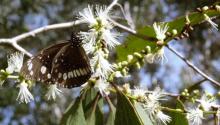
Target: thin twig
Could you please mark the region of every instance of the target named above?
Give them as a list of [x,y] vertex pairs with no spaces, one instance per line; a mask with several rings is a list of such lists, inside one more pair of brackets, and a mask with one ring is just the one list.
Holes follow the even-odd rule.
[[109,19],[114,25],[132,34],[136,34],[137,32],[134,30],[119,23],[111,19]]
[[49,25],[42,27],[36,29],[29,32],[24,33],[14,37],[10,38],[4,38],[0,39],[0,45],[9,45],[16,49],[17,50],[21,52],[22,52],[29,57],[30,57],[33,55],[19,45],[17,43],[20,41],[29,37],[33,37],[40,33],[42,33],[46,31],[58,29],[68,28],[74,26],[74,25],[78,25],[84,22],[81,21],[79,20],[76,21],[75,21],[64,23],[55,24]]
[[109,19],[114,25],[123,30],[139,38],[140,38],[149,42],[156,42],[157,40],[157,39],[153,37],[149,37],[146,35],[138,34],[137,31],[132,29],[117,22],[112,19]]
[[166,47],[181,59],[191,68],[198,73],[203,77],[212,83],[213,83],[218,86],[220,86],[220,83],[215,80],[214,79],[210,77],[198,68],[192,63],[188,60],[175,50],[168,45],[166,45]]
[[113,1],[107,8],[108,11],[112,9],[114,5],[115,6],[118,2],[118,0],[113,0]]
[[[177,97],[182,96],[180,94],[172,93],[162,92],[162,95],[173,97]],[[146,94],[151,94],[155,91],[146,91]]]
[[34,30],[30,32],[25,33],[17,36],[13,38],[11,38],[18,42],[19,41],[31,36],[33,37],[40,33],[42,33],[46,31],[58,29],[62,29],[71,27],[75,25],[78,25],[83,23],[83,21],[78,20],[70,22],[56,24],[48,25]]

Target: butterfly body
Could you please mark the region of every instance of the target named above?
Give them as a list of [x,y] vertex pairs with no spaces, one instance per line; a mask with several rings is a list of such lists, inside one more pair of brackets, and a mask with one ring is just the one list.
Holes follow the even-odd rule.
[[57,44],[48,47],[48,48],[44,49],[34,56],[24,64],[21,70],[21,73],[26,79],[38,81],[48,84],[56,84],[66,88],[71,88],[80,86],[84,83],[90,78],[92,73],[88,57],[83,49],[80,44],[81,40],[75,36],[72,36],[70,40]]

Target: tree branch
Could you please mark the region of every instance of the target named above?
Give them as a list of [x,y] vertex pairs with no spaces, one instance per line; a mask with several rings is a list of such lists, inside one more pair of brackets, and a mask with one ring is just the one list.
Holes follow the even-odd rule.
[[26,33],[21,34],[17,36],[10,38],[6,38],[6,39],[4,38],[0,39],[0,45],[9,45],[16,49],[17,50],[21,52],[22,52],[29,57],[30,57],[33,55],[19,45],[17,43],[20,41],[29,37],[34,37],[38,34],[46,31],[58,29],[68,28],[73,26],[76,25],[82,24],[83,22],[79,20],[76,21],[74,21],[65,23],[61,23],[57,24],[49,25],[42,27],[36,29]]
[[218,86],[220,87],[220,83],[215,80],[214,79],[210,77],[206,74],[203,72],[192,63],[188,60],[185,58],[179,53],[168,45],[166,45],[167,48],[181,59],[191,68],[203,77],[212,83],[213,83]]

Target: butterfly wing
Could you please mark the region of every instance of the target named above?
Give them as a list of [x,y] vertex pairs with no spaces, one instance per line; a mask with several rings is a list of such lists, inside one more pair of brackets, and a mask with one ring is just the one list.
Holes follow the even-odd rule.
[[91,76],[91,68],[90,66],[88,57],[85,52],[83,48],[79,45],[74,45],[70,43],[70,44],[63,47],[57,54],[54,58],[52,65],[52,74],[53,80],[56,84],[57,83],[63,87],[68,88],[76,87],[80,86],[88,80]]
[[50,84],[51,82],[52,84],[52,77],[51,73],[52,67],[52,63],[53,59],[61,48],[66,45],[70,43],[66,41],[65,42],[53,45],[46,48],[41,51],[26,62],[21,69],[21,73],[26,79],[30,80],[39,81]]

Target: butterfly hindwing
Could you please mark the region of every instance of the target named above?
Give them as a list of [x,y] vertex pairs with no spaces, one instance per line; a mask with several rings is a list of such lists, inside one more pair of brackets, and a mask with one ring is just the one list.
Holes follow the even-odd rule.
[[56,83],[57,83],[63,87],[68,88],[76,87],[80,86],[84,83],[90,78],[91,74],[91,68],[89,62],[89,60],[83,48],[79,45],[74,44],[70,42],[71,43],[67,45],[62,48],[57,54],[54,58],[52,65],[52,75],[54,79],[52,80]]
[[53,59],[62,47],[68,44],[70,42],[65,42],[57,44],[48,47],[45,49],[44,49],[27,61],[23,66],[21,70],[21,74],[27,79],[31,80],[40,81],[46,83],[52,83],[52,77],[51,73],[52,67],[52,63]]

